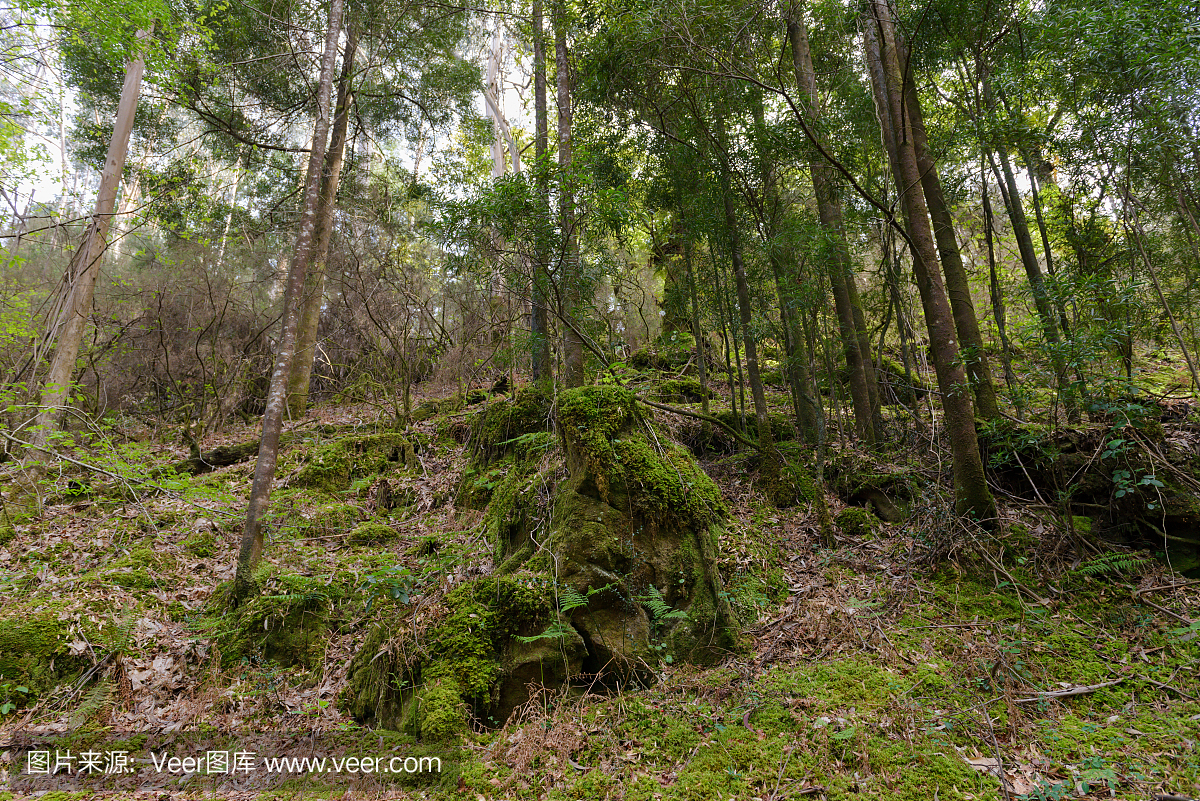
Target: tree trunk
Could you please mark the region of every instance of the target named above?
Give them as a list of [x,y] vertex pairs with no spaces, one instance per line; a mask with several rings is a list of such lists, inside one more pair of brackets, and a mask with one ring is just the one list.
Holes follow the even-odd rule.
[[[759,365],[756,339],[752,330],[753,310],[748,283],[745,272],[738,222],[733,200],[733,192],[730,182],[731,166],[728,162],[728,153],[723,119],[718,116],[716,133],[720,175],[720,188],[739,313],[740,327],[745,354],[746,370],[750,386],[757,423],[758,440],[763,452],[770,455],[774,453],[774,438]],[[774,458],[767,460],[774,464]]]
[[1023,415],[1024,411],[1020,393],[1016,392],[1016,381],[1011,362],[1011,348],[1007,334],[1006,312],[999,280],[995,255],[993,220],[993,214],[987,185],[986,168],[981,170],[982,187],[981,191],[985,237],[988,255],[991,303],[1001,345],[1002,360],[1006,383],[1013,398],[1019,415]]
[[813,445],[817,440],[817,426],[815,415],[820,412],[810,385],[811,381],[808,366],[809,360],[794,303],[795,297],[790,288],[793,280],[798,282],[799,276],[789,266],[776,239],[780,229],[782,212],[778,185],[773,166],[773,158],[767,146],[765,111],[761,94],[756,92],[752,100],[757,140],[759,176],[762,185],[761,202],[761,214],[763,235],[780,305],[780,322],[784,343],[784,372],[792,394],[794,413],[802,440]]
[[1069,418],[1078,416],[1074,392],[1067,374],[1067,368],[1059,347],[1061,339],[1038,260],[1033,245],[1027,219],[1008,155],[1002,147],[996,151],[1000,164],[999,170],[993,160],[991,167],[997,178],[1033,297],[1035,306],[1050,353],[1051,364],[1055,374],[1059,391]]
[[582,386],[584,382],[584,346],[579,327],[583,295],[581,281],[578,238],[575,229],[576,222],[572,174],[572,105],[569,55],[566,37],[566,9],[562,0],[555,4],[554,24],[556,63],[558,127],[558,155],[560,171],[559,218],[562,240],[562,291],[567,307],[563,311],[565,327],[563,384],[568,388]]
[[872,6],[879,36],[867,36],[868,56],[882,64],[892,130],[896,134],[897,180],[904,211],[906,227],[913,251],[914,275],[921,296],[941,399],[945,423],[951,446],[956,512],[984,523],[995,520],[995,505],[987,485],[977,439],[971,394],[967,390],[966,372],[961,361],[953,319],[937,260],[937,251],[921,186],[921,177],[911,134],[907,126],[891,11],[885,0],[873,0]]
[[[127,66],[116,117],[103,169],[94,213],[80,245],[72,258],[63,287],[64,299],[58,313],[51,318],[50,340],[57,336],[57,346],[42,389],[33,442],[41,447],[45,445],[51,432],[56,430],[60,412],[67,402],[70,386],[90,312],[128,150],[129,141],[140,96],[140,89],[145,67],[144,55],[139,53]],[[140,42],[151,35],[150,31],[139,31],[136,38]]]
[[[874,442],[878,434],[875,424],[879,413],[877,388],[872,392],[871,384],[875,382],[869,347],[864,348],[865,330],[860,332],[861,308],[857,320],[850,285],[854,278],[844,231],[842,212],[832,167],[817,158],[810,167],[820,223],[826,232],[828,252],[825,256],[845,360],[850,378],[850,386],[857,435],[868,443]],[[806,28],[799,8],[792,6],[786,22],[797,86],[808,96],[807,114],[815,125],[820,115],[819,98]]]
[[925,198],[928,205],[947,290],[965,364],[975,394],[975,413],[985,420],[999,420],[1000,412],[992,377],[971,295],[970,286],[957,241],[952,217],[945,199],[936,165],[929,151],[922,110],[915,88],[906,81],[907,110],[911,121],[913,144]]
[[552,379],[552,371],[547,308],[549,248],[549,185],[546,158],[548,147],[548,108],[542,0],[533,0],[533,27],[535,106],[535,141],[536,179],[539,213],[532,280],[531,336],[532,354],[532,377],[534,381]]
[[284,300],[282,329],[263,419],[259,450],[230,602],[235,606],[258,591],[252,575],[261,558],[263,547],[262,516],[268,505],[277,462],[288,384],[298,336],[301,300],[304,292],[307,270],[313,254],[321,186],[322,169],[329,135],[332,88],[344,0],[331,0],[318,89],[316,118],[305,182],[302,209],[295,246],[290,262]]
[[354,101],[351,85],[358,42],[357,26],[352,24],[347,27],[347,38],[337,92],[337,103],[328,150],[326,154],[319,203],[318,220],[312,268],[307,276],[295,358],[291,371],[288,389],[288,416],[293,419],[301,417],[306,409],[323,302],[327,263],[346,144],[350,111]]

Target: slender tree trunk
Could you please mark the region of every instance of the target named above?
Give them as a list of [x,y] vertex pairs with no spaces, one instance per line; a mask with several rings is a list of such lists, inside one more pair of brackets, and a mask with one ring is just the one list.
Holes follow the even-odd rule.
[[962,353],[975,396],[975,413],[982,419],[999,420],[1000,412],[990,369],[971,294],[969,281],[955,233],[953,220],[946,202],[935,163],[930,152],[919,99],[911,82],[906,82],[906,102],[911,125],[913,143],[925,198],[928,205],[943,272]]
[[557,0],[555,5],[554,24],[556,59],[558,128],[558,155],[560,171],[559,219],[562,236],[563,277],[561,290],[566,300],[567,308],[563,311],[567,324],[565,328],[563,383],[570,388],[584,385],[584,345],[578,329],[583,298],[579,248],[576,226],[572,170],[572,102],[569,55],[566,36],[566,11],[563,0]]
[[[860,303],[856,304],[857,291],[844,230],[842,211],[832,167],[817,158],[811,165],[811,178],[816,198],[819,219],[826,235],[827,251],[825,255],[843,349],[843,355],[847,366],[857,434],[866,442],[874,442],[879,434],[876,424],[879,420],[878,390]],[[806,27],[800,9],[792,5],[786,23],[796,80],[799,87],[808,97],[807,114],[814,124],[819,122],[821,110]]]
[[328,255],[333,229],[337,196],[344,159],[350,113],[354,100],[351,85],[358,42],[357,26],[351,23],[347,28],[347,37],[337,89],[337,102],[330,140],[326,154],[319,203],[317,226],[312,267],[306,279],[296,353],[288,385],[288,416],[293,419],[301,417],[306,410],[323,303]]
[[882,64],[892,128],[895,135],[898,168],[898,185],[905,214],[906,229],[912,245],[915,278],[921,295],[942,404],[945,425],[950,439],[957,513],[985,522],[995,519],[995,505],[987,485],[976,434],[973,405],[959,351],[953,318],[937,261],[937,251],[921,186],[921,177],[911,133],[907,126],[900,70],[891,11],[885,0],[873,0],[872,7],[880,36],[867,37],[870,58]]
[[[691,324],[696,347],[696,354],[702,399],[702,411],[707,416],[710,412],[709,394],[707,368],[707,354],[706,339],[701,320],[694,269],[693,256],[693,242],[687,235],[685,226],[684,256],[689,288],[691,316]],[[709,423],[704,423],[706,429]]]
[[[127,155],[130,137],[138,104],[145,66],[144,55],[140,52],[127,66],[113,131],[107,153],[94,212],[81,244],[73,256],[63,288],[64,300],[58,312],[51,319],[50,340],[57,336],[57,346],[41,392],[40,407],[33,436],[34,443],[43,446],[47,443],[49,434],[56,430],[61,409],[67,403],[70,386],[92,304]],[[151,35],[148,30],[137,33],[139,43]]]
[[780,228],[782,212],[777,181],[772,164],[772,157],[767,144],[765,111],[760,92],[754,94],[753,107],[758,145],[758,162],[762,192],[761,215],[765,245],[775,284],[780,306],[780,323],[784,341],[784,372],[792,394],[794,412],[801,437],[806,443],[815,444],[817,440],[817,424],[815,416],[819,408],[811,394],[811,381],[808,366],[809,361],[794,304],[795,297],[790,288],[792,281],[798,281],[798,277],[785,262],[781,246],[776,240]]
[[253,578],[253,573],[261,558],[263,547],[262,516],[266,510],[275,473],[289,378],[297,344],[301,301],[305,286],[307,270],[313,254],[321,186],[322,168],[327,147],[331,117],[332,88],[344,0],[331,0],[318,89],[316,118],[304,188],[303,203],[295,247],[289,265],[281,333],[263,419],[259,450],[241,542],[231,600],[235,606],[258,591]]
[[1060,351],[1061,337],[1045,284],[1041,268],[1034,250],[1028,222],[1008,155],[1001,147],[996,153],[1000,164],[999,168],[992,162],[991,167],[997,178],[1033,297],[1035,306],[1050,353],[1051,363],[1068,418],[1076,418],[1078,414],[1075,392],[1071,386],[1065,361]]
[[[730,179],[731,167],[727,159],[727,139],[724,128],[724,119],[717,117],[717,148],[720,161],[720,189],[731,259],[747,373],[756,415],[759,445],[766,454],[774,454],[774,438],[759,365],[756,340],[752,330],[753,309],[748,282],[746,277],[739,228]],[[768,462],[775,463],[772,457]]]
[[1023,415],[1023,403],[1016,389],[1016,381],[1011,362],[1011,348],[1007,334],[1006,312],[999,280],[995,255],[993,221],[993,214],[987,185],[986,168],[981,171],[982,183],[981,191],[985,236],[988,255],[991,303],[1001,345],[1002,360],[1006,383],[1013,397],[1019,414]]
[[543,24],[543,0],[534,0],[533,7],[534,84],[535,92],[535,142],[536,179],[539,213],[532,280],[531,336],[532,342],[532,377],[535,381],[552,379],[552,371],[547,307],[549,250],[550,196],[548,166],[545,162],[548,150],[548,113],[545,46]]

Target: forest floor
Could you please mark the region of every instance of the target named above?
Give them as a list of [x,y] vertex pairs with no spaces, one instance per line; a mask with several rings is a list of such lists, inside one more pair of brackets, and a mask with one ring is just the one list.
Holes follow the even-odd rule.
[[[142,787],[121,786],[122,777],[20,776],[27,762],[1,764],[0,800],[37,796],[47,801],[97,797],[383,797],[469,799],[973,799],[1154,798],[1200,796],[1200,629],[1200,583],[1182,576],[1151,552],[1106,545],[1100,558],[1084,550],[1050,509],[1015,500],[1003,503],[1000,535],[974,531],[951,521],[935,464],[915,465],[906,521],[889,525],[870,516],[843,515],[835,547],[824,547],[813,508],[774,509],[756,492],[746,456],[709,457],[701,463],[720,487],[731,514],[720,540],[720,570],[742,627],[739,649],[715,666],[660,663],[649,686],[576,686],[538,693],[507,721],[474,721],[474,731],[444,751],[442,774],[340,772],[199,777],[196,769],[139,775]],[[387,473],[407,502],[389,511],[372,502],[378,475],[350,473],[345,487],[299,486],[305,466],[334,457],[340,437],[387,434],[389,420],[368,404],[323,406],[291,429],[271,507],[258,616],[228,612],[221,589],[232,577],[252,461],[193,477],[170,469],[188,450],[131,417],[79,434],[66,456],[33,484],[13,462],[1,467],[4,505],[0,539],[0,740],[10,761],[33,733],[49,752],[138,752],[150,735],[176,732],[237,739],[263,756],[321,756],[320,747],[364,732],[338,705],[350,661],[371,625],[390,616],[422,617],[448,588],[493,566],[479,511],[456,507],[455,491],[465,468],[463,432],[479,405],[448,411],[409,428],[419,465]],[[413,738],[379,733],[366,738],[381,755],[405,755]],[[204,449],[255,438],[249,427],[206,439]],[[913,461],[899,452],[873,461]]]

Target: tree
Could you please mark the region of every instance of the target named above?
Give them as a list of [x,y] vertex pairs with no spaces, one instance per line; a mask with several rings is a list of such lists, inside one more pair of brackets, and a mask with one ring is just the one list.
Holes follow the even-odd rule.
[[89,319],[97,281],[105,251],[107,235],[112,222],[145,70],[145,52],[140,46],[151,34],[149,30],[137,33],[138,53],[127,65],[115,122],[102,174],[95,207],[81,244],[70,262],[56,310],[51,316],[49,338],[57,337],[57,346],[43,385],[33,443],[43,447],[57,426],[57,419],[67,400],[86,325]]
[[261,559],[263,547],[262,516],[266,509],[276,468],[289,380],[297,343],[303,293],[309,264],[312,258],[319,209],[322,171],[331,121],[332,90],[344,0],[330,0],[327,27],[316,98],[316,117],[304,188],[303,203],[295,244],[288,269],[281,334],[264,413],[258,454],[241,542],[231,600],[235,606],[257,591],[252,574]]
[[961,360],[953,318],[938,265],[937,247],[932,233],[911,127],[903,95],[903,81],[892,12],[887,0],[872,0],[871,15],[864,40],[872,77],[883,85],[882,99],[887,102],[880,115],[890,123],[895,152],[897,189],[903,204],[905,223],[913,259],[914,275],[921,297],[946,426],[951,445],[956,512],[988,524],[995,519],[995,505],[986,481],[975,428],[974,414],[966,373]]

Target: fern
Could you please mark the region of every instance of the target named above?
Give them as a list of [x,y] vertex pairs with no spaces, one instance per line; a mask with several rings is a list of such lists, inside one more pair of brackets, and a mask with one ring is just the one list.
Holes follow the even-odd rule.
[[77,708],[71,713],[69,726],[72,731],[90,720],[109,705],[113,687],[112,683],[106,679],[96,683],[83,698]]
[[637,599],[659,624],[670,620],[685,620],[690,618],[685,611],[674,609],[666,603],[662,594],[655,586],[649,585],[648,594]]
[[520,642],[528,644],[547,639],[561,639],[572,633],[573,629],[565,622],[561,618],[553,622],[545,631],[539,634],[531,636],[517,636],[516,639]]
[[1131,553],[1114,552],[1100,555],[1084,562],[1075,568],[1074,572],[1083,575],[1092,576],[1140,570],[1153,560],[1146,557]]
[[[578,592],[569,586],[564,586],[559,589],[558,596],[559,609],[563,614],[568,613],[575,609],[583,607],[588,604],[588,598]],[[589,589],[588,597],[594,592]]]

